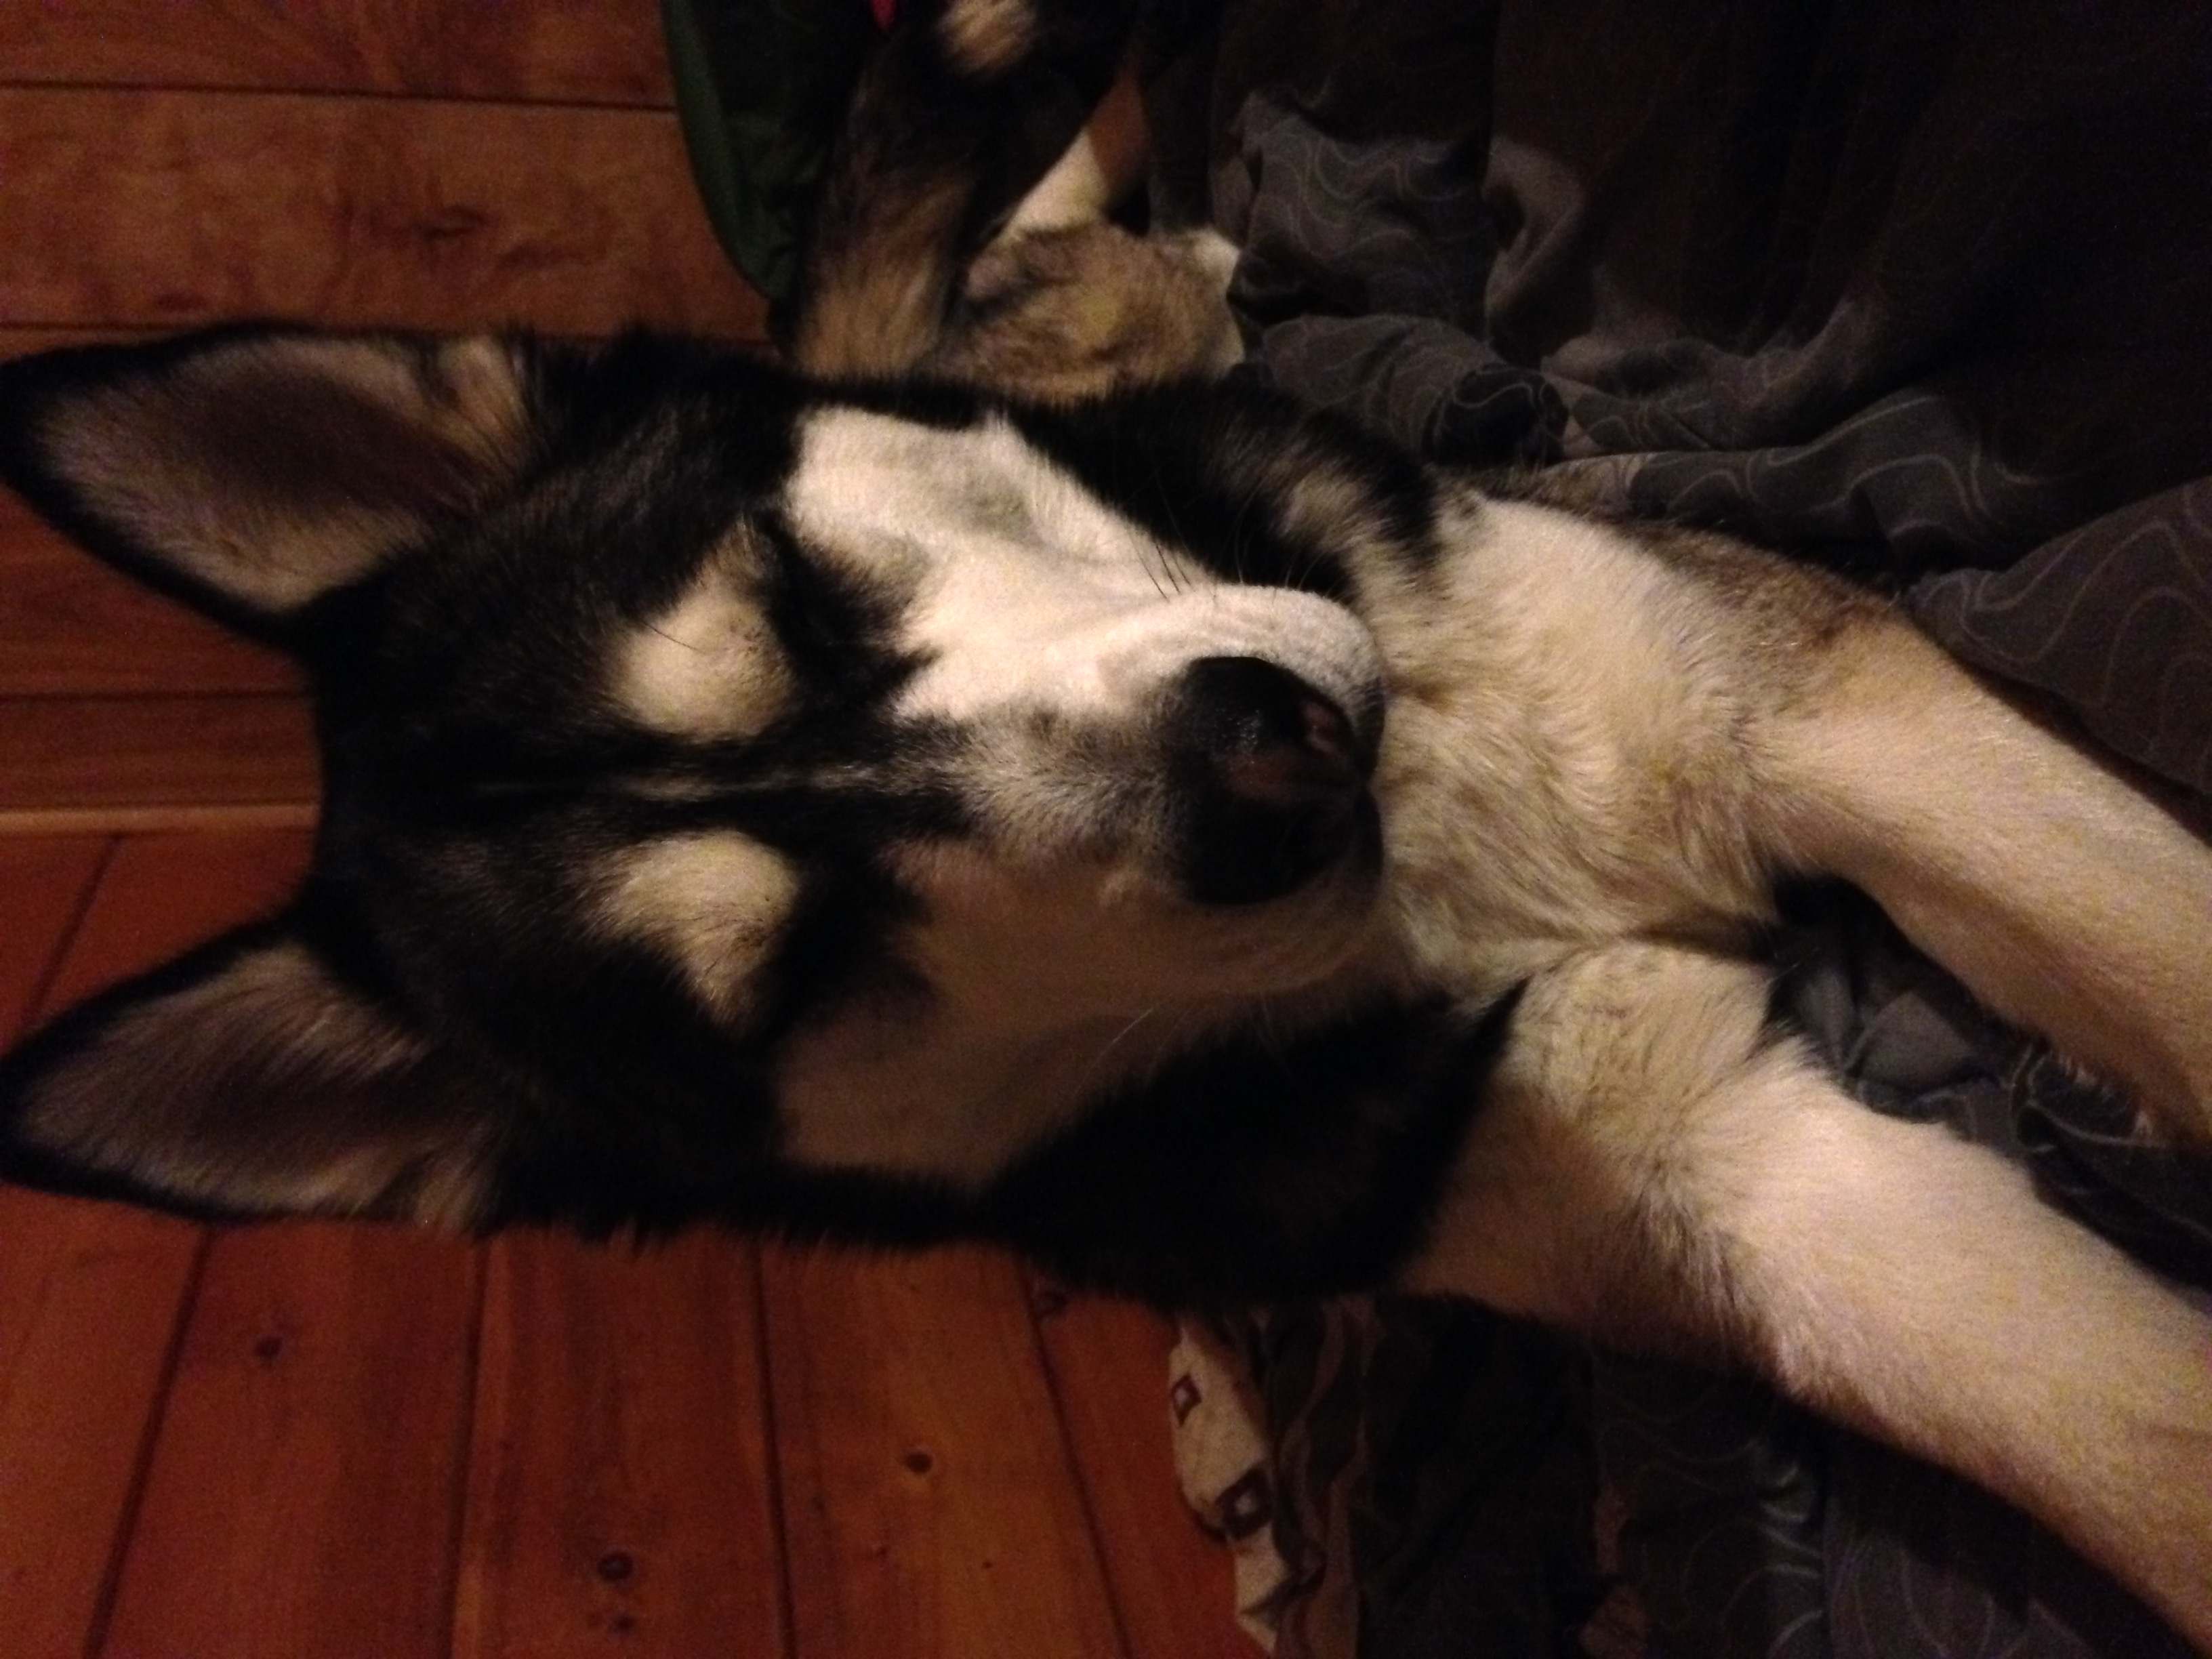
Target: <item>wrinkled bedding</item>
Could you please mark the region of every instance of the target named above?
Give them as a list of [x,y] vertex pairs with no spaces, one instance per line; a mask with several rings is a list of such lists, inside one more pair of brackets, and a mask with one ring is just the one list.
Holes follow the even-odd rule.
[[[1724,527],[1888,591],[1962,658],[2028,689],[2201,811],[2212,798],[2212,9],[2148,0],[1762,0],[1753,4],[1542,0],[1158,5],[1141,58],[1156,150],[1149,210],[1158,224],[1214,223],[1243,248],[1231,295],[1248,332],[1246,374],[1373,422],[1442,464],[1565,468],[1601,508]],[[1255,1311],[1193,1330],[1176,1395],[1189,1485],[1246,1551],[1249,1620],[1284,1659],[1580,1654],[1892,1659],[2180,1653],[2148,1618],[2045,1534],[1972,1489],[1790,1409],[1756,1385],[1596,1352],[1463,1306],[1359,1304]],[[2131,1143],[2124,1108],[1981,1013],[1852,894],[1820,888],[1790,895],[1777,997],[1875,1109],[1942,1121],[2029,1164],[2049,1195],[2186,1283],[2212,1285],[2212,1167]],[[673,0],[711,39],[717,7]]]
[[[1247,1612],[1280,1656],[1443,1659],[1447,1656],[1778,1656],[1808,1659],[2185,1656],[2186,1650],[2104,1578],[2037,1526],[1970,1486],[1797,1411],[1755,1382],[1589,1349],[1476,1309],[1431,1304],[1349,1303],[1240,1313],[1193,1334],[1241,1367],[1246,1407],[1269,1448],[1265,1468],[1237,1474],[1247,1530],[1264,1510],[1274,1559]],[[1911,951],[1869,903],[1838,891],[1793,895],[1778,1000],[1875,1109],[1943,1121],[2030,1164],[2046,1194],[2186,1284],[2212,1285],[2212,1169],[2130,1141],[2119,1103],[1980,1013],[1948,978]]]
[[[2049,695],[2116,752],[2203,800],[2212,773],[2212,12],[2173,7],[1941,3],[1465,6],[1405,3],[1328,11],[1298,64],[1249,47],[1287,19],[1229,26],[1213,43],[1204,138],[1187,106],[1160,114],[1205,159],[1210,213],[1244,251],[1232,291],[1252,347],[1246,372],[1377,424],[1440,462],[1571,469],[1601,509],[1685,520],[1738,532],[1893,592],[1943,642],[1978,666]],[[1569,1346],[1471,1310],[1360,1305],[1255,1313],[1209,1334],[1242,1353],[1265,1406],[1283,1576],[1273,1594],[1278,1654],[1402,1659],[1430,1655],[2147,1656],[2182,1650],[2107,1583],[2027,1521],[1966,1486],[1793,1411],[1753,1384]],[[2046,1191],[2171,1273],[2212,1284],[2212,1167],[2131,1143],[2123,1107],[1988,1018],[1851,894],[1793,894],[1778,999],[1876,1109],[1942,1121],[2031,1164]]]
[[[1266,376],[1311,400],[1352,410],[1443,461],[1547,460],[1586,473],[1600,505],[1735,530],[1895,589],[1943,641],[1980,665],[2055,694],[2119,753],[2212,793],[2212,15],[2162,4],[1547,5],[1508,2],[1497,9],[1490,97],[1469,96],[1466,126],[1405,132],[1388,82],[1321,69],[1243,91],[1212,163],[1214,212],[1246,252],[1235,290]],[[1404,59],[1466,65],[1474,9],[1407,0],[1344,21],[1376,57],[1395,19]]]

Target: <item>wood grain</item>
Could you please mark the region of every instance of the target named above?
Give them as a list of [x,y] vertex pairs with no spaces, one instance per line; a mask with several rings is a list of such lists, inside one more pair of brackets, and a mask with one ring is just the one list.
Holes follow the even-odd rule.
[[470,1249],[453,1239],[365,1224],[296,1224],[219,1231],[207,1257],[123,1564],[106,1650],[118,1654],[221,1654],[226,1659],[290,1659],[303,1653],[426,1659],[446,1653],[470,1395],[476,1273]]
[[259,918],[281,905],[305,872],[310,851],[309,837],[295,831],[214,836],[192,834],[137,836],[118,846],[42,1005],[47,1013],[85,999],[129,975],[149,968],[233,925]]
[[507,1235],[491,1247],[466,1523],[463,1536],[454,1646],[457,1659],[535,1659],[546,1654],[774,1659],[788,1652],[769,1449],[757,1278],[749,1247],[704,1232],[637,1253],[538,1233]]
[[84,908],[112,844],[105,836],[70,836],[0,841],[0,1049],[21,1033],[44,990],[58,969],[61,954]]
[[[81,1653],[98,1623],[121,1530],[127,1523],[184,1302],[200,1254],[201,1229],[125,1208],[0,1189],[0,1606],[5,1606],[8,1651],[30,1655]],[[49,1013],[276,902],[305,865],[305,841],[287,836],[150,837],[122,844],[109,860],[41,1006]]]
[[0,357],[8,357],[58,347],[159,337],[159,328],[120,326],[14,325],[0,320]]
[[747,339],[761,335],[763,308],[715,246],[694,192],[673,113],[653,111],[294,95],[0,88],[0,322],[17,326],[178,325],[254,314],[441,331],[524,323],[559,334],[601,335],[633,320]]
[[290,660],[277,652],[249,642],[99,562],[46,526],[14,495],[0,491],[0,697],[300,691],[302,676]]
[[1253,1644],[1234,1620],[1233,1562],[1226,1547],[1204,1532],[1181,1498],[1173,1467],[1167,1394],[1173,1327],[1160,1316],[1135,1304],[1067,1292],[1038,1281],[1032,1292],[1049,1375],[1101,1543],[1104,1567],[1133,1659],[1254,1659]]
[[[209,1249],[122,1560],[106,1649],[112,1653],[362,1653],[402,1658],[443,1651],[466,1420],[474,1291],[469,1253],[456,1244],[388,1229],[305,1225],[226,1232]],[[71,999],[220,927],[267,912],[289,891],[307,862],[304,836],[272,834],[132,838],[110,864],[54,992]],[[52,1321],[73,1328],[46,1333],[42,1350],[79,1369],[101,1363],[104,1385],[75,1435],[84,1444],[114,1447],[123,1425],[147,1421],[169,1345],[200,1231],[110,1206],[72,1206],[83,1227],[111,1243],[161,1229],[166,1250],[147,1249],[127,1287],[65,1283],[51,1291]],[[128,1505],[106,1496],[112,1481],[65,1495],[46,1490],[46,1522],[64,1512],[112,1530]]]
[[805,1659],[964,1659],[994,1654],[1035,1659],[1102,1659],[1124,1651],[1035,1343],[1018,1268],[997,1255],[962,1249],[889,1258],[763,1249],[775,1427],[787,1496],[785,1517],[797,1652]]
[[[730,1653],[804,1659],[1212,1654],[1202,1627],[1161,1604],[1179,1560],[1146,1516],[1140,1542],[1109,1535],[1157,1498],[1164,1447],[1151,1331],[1079,1312],[1044,1322],[1048,1376],[1017,1269],[976,1252],[865,1262],[690,1241],[633,1261],[548,1237],[505,1239],[489,1258],[388,1230],[284,1227],[224,1236],[116,1207],[0,1192],[0,1652],[142,1654]],[[0,8],[0,353],[259,314],[338,325],[445,330],[519,324],[593,337],[631,321],[757,339],[763,312],[711,240],[667,104],[653,0],[307,0],[26,1]],[[317,786],[293,671],[68,550],[11,501],[0,507],[0,824],[142,823],[178,812],[312,813]],[[0,1029],[40,997],[57,1006],[282,899],[305,861],[305,836],[270,834],[0,842]],[[1210,1583],[1191,1603],[1226,1607]]]
[[304,699],[281,696],[226,696],[184,698],[138,697],[30,698],[0,703],[0,813],[57,807],[110,808],[222,804],[313,803],[319,789],[311,719]]
[[474,0],[199,0],[181,8],[169,0],[13,0],[0,9],[0,68],[9,81],[152,87],[246,88],[665,106],[671,98],[656,7],[651,0],[508,0],[492,7]]
[[0,1604],[7,1607],[4,1652],[26,1656],[82,1653],[97,1624],[120,1531],[127,1522],[141,1462],[162,1387],[179,1310],[194,1269],[202,1236],[196,1227],[127,1210],[13,1190],[0,1194]]

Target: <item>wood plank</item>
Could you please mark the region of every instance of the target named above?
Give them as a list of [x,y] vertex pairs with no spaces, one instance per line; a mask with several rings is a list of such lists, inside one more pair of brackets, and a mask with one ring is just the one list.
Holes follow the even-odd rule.
[[399,1228],[325,1222],[221,1231],[216,1235],[191,1314],[123,1565],[104,1651],[115,1654],[221,1654],[227,1659],[287,1659],[303,1654],[426,1659],[446,1653],[467,1429],[477,1269],[462,1242]]
[[11,82],[170,88],[188,87],[401,94],[666,106],[671,96],[657,8],[651,0],[510,0],[494,7],[472,0],[205,0],[182,8],[167,0],[16,0],[0,9],[0,71]]
[[[0,1189],[0,1607],[5,1607],[8,1650],[30,1656],[82,1652],[100,1614],[120,1528],[129,1513],[203,1233],[198,1227],[116,1206]],[[149,837],[116,848],[41,1006],[48,1013],[276,902],[305,866],[306,841],[299,836]]]
[[[0,1605],[8,1607],[10,1652],[78,1651],[93,1613],[109,1539],[46,1526],[40,1508],[82,1471],[82,1460],[46,1438],[55,1416],[47,1392],[83,1380],[52,1364],[61,1354],[38,1339],[57,1279],[64,1295],[84,1283],[88,1265],[45,1224],[91,1206],[67,1206],[25,1194],[0,1193]],[[27,1024],[79,921],[112,844],[103,837],[0,844],[0,1047],[12,1042]],[[31,1608],[27,1644],[15,1645],[24,1629],[23,1608]]]
[[16,326],[0,321],[0,357],[12,356],[58,347],[120,340],[157,338],[166,331],[157,327],[34,325]]
[[226,696],[185,698],[142,697],[26,698],[0,703],[0,813],[61,808],[92,809],[240,804],[312,804],[319,791],[311,715],[304,697],[277,696]]
[[803,1659],[970,1659],[981,1654],[1063,1659],[1121,1655],[1124,1651],[1041,1363],[1018,1269],[1003,1256],[969,1249],[884,1258],[763,1248],[763,1270],[774,1415],[783,1485],[796,1653]]
[[509,1234],[491,1246],[467,1517],[463,1537],[454,1651],[459,1659],[535,1659],[546,1654],[770,1659],[787,1652],[760,1340],[758,1287],[750,1249],[725,1236],[702,1232],[638,1253],[543,1234]]
[[1139,1304],[1101,1297],[1073,1295],[1049,1283],[1033,1281],[1032,1295],[1048,1372],[1101,1544],[1105,1570],[1133,1659],[1255,1659],[1255,1644],[1236,1623],[1232,1557],[1224,1545],[1205,1532],[1182,1499],[1174,1469],[1170,1432],[1168,1357],[1175,1336],[1170,1322]]
[[251,643],[113,569],[75,546],[10,494],[0,491],[0,696],[296,692],[303,678],[291,660],[272,649]]
[[135,836],[118,847],[42,1006],[47,1014],[85,999],[124,977],[155,965],[226,927],[258,918],[280,905],[305,872],[310,851],[310,838],[295,831],[222,836],[185,835]]
[[21,1033],[40,995],[58,969],[61,953],[83,911],[111,844],[104,836],[65,836],[0,842],[0,1048]]
[[221,834],[313,830],[319,814],[313,802],[254,805],[157,805],[132,807],[56,808],[0,810],[0,840],[52,838],[58,836],[122,836],[183,832]]
[[763,306],[720,252],[695,194],[672,112],[280,94],[0,88],[0,321],[16,326],[178,325],[252,314],[440,330],[524,324],[561,334],[601,335],[631,321],[757,339]]
[[83,1653],[99,1618],[119,1534],[127,1517],[202,1234],[196,1227],[121,1208],[0,1191],[0,1605],[7,1608],[6,1651],[27,1656]]

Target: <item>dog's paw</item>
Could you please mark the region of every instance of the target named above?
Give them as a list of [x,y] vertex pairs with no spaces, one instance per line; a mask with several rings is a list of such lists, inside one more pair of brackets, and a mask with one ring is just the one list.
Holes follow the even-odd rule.
[[993,391],[1053,402],[1070,402],[1118,389],[1221,375],[1242,356],[1242,341],[1224,297],[1218,248],[1196,237],[1139,238],[1108,223],[1095,222],[1000,238],[980,255],[967,273],[960,307],[928,365],[931,371]]
[[994,78],[1012,70],[1036,49],[1039,34],[1039,16],[1032,0],[952,0],[937,21],[940,46],[955,68],[977,79]]

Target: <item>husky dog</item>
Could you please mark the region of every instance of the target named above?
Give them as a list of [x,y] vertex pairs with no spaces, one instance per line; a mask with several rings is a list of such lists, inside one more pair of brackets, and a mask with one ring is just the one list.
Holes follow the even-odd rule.
[[[2179,811],[2004,700],[1869,597],[1734,544],[1486,498],[1355,428],[1231,386],[1182,382],[1056,406],[927,380],[816,379],[728,349],[637,336],[592,350],[501,337],[441,342],[246,328],[21,360],[0,370],[0,471],[85,545],[301,658],[317,692],[326,793],[312,872],[289,908],[63,1018],[0,1073],[0,1169],[14,1180],[230,1218],[298,1212],[647,1231],[706,1221],[903,1245],[957,1237],[1002,1241],[1079,1279],[1182,1306],[1382,1287],[1466,1296],[1607,1340],[1753,1368],[1808,1405],[1967,1474],[2049,1522],[2212,1652],[2212,1319],[2035,1198],[2020,1171],[1942,1131],[1864,1110],[1770,1017],[1760,940],[1778,878],[1816,872],[1854,881],[1985,1001],[2125,1090],[2159,1133],[2212,1143],[2212,848]],[[941,94],[981,100],[1042,32],[957,28],[1006,4],[958,8],[893,38]],[[945,261],[969,212],[946,173],[879,194],[922,261]],[[888,369],[929,352],[954,284],[933,266]]]

